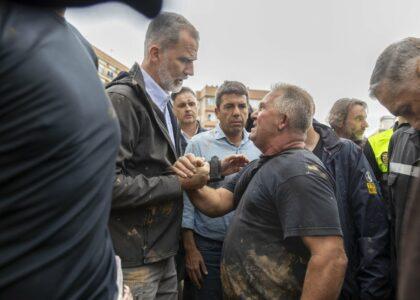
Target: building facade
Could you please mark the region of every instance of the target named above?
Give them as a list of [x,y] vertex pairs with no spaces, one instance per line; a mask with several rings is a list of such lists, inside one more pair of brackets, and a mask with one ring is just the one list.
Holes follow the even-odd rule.
[[[197,97],[199,104],[199,110],[198,115],[202,126],[207,129],[214,128],[218,122],[216,115],[215,116],[216,100],[215,96],[216,94],[217,86],[208,86],[207,84],[204,88],[196,92]],[[249,89],[249,101],[252,108],[254,110],[258,109],[259,102],[263,99],[262,98],[270,91],[264,90]]]
[[92,46],[96,55],[97,55],[98,61],[98,73],[101,80],[104,84],[104,85],[108,83],[114,79],[121,71],[127,71],[130,69],[124,65],[101,50],[97,48],[94,46]]

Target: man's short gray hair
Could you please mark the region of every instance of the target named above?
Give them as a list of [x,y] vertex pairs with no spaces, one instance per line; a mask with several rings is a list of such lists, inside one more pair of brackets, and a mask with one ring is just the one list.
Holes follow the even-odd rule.
[[304,133],[308,130],[312,123],[312,114],[314,110],[314,101],[309,93],[300,87],[294,85],[283,83],[277,83],[272,85],[271,92],[274,93],[275,100],[274,105],[278,110],[281,113],[286,115],[289,121],[289,125],[292,130]]
[[328,115],[327,120],[330,125],[334,130],[341,129],[344,125],[346,119],[350,110],[356,105],[361,105],[365,109],[367,109],[367,104],[363,101],[358,99],[350,98],[343,98],[336,101],[333,105]]
[[154,43],[156,43],[164,49],[176,44],[179,40],[179,33],[184,30],[188,31],[193,38],[198,42],[199,40],[199,33],[193,25],[184,17],[182,15],[171,12],[162,12],[154,19],[150,23],[147,30],[146,34],[144,47],[145,49],[145,55],[147,55],[149,46]]
[[408,62],[413,59],[420,56],[420,39],[411,37],[390,45],[383,51],[377,60],[370,80],[370,91],[372,96],[376,95],[376,90],[380,83],[386,80],[391,84],[397,84],[406,79],[409,74],[408,69]]

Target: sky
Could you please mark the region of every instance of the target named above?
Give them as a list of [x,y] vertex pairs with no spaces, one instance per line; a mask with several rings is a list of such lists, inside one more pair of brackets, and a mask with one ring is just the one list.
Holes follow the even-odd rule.
[[[409,36],[420,37],[420,1],[416,0],[262,0],[164,0],[163,10],[181,13],[200,31],[200,42],[198,58],[195,64],[195,75],[183,83],[197,91],[206,85],[219,85],[225,80],[238,80],[253,89],[269,89],[272,84],[278,82],[292,83],[305,89],[313,96],[316,106],[316,119],[325,123],[328,112],[335,101],[344,97],[357,98],[367,102],[369,127],[366,134],[371,134],[379,127],[379,117],[390,114],[378,101],[369,98],[369,84],[370,76],[378,56],[388,45]],[[81,9],[69,9],[66,14],[67,20],[78,28],[81,33],[94,45],[129,67],[135,62],[142,62],[144,37],[149,20],[123,4],[115,3],[108,3]]]

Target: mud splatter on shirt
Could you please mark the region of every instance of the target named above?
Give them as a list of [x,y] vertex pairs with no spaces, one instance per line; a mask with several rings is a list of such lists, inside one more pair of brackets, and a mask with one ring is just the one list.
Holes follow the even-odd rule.
[[310,258],[309,250],[304,246],[301,236],[323,236],[342,235],[339,220],[332,179],[320,161],[311,152],[301,149],[291,149],[271,158],[264,158],[266,162],[256,161],[245,168],[231,181],[224,187],[234,192],[238,205],[235,216],[225,240],[221,270],[224,292],[227,299],[299,299],[302,291],[307,264]]

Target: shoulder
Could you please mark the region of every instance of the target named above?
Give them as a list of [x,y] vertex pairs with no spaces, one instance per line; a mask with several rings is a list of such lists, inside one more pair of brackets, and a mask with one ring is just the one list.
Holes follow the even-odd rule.
[[215,131],[213,128],[212,130],[204,131],[198,133],[192,137],[189,143],[194,144],[199,144],[207,142],[213,142],[215,139]]
[[342,138],[341,139],[340,137],[339,142],[341,146],[341,152],[345,152],[347,154],[361,155],[362,151],[363,152],[362,148],[350,140]]
[[97,69],[98,67],[98,59],[96,54],[92,46],[86,39],[72,24],[68,23],[67,23],[70,29],[74,34],[80,41],[81,43],[85,48],[89,54],[96,67]]
[[267,162],[263,167],[266,178],[268,180],[272,179],[279,183],[285,182],[291,178],[298,176],[312,174],[326,178],[329,176],[323,164],[313,153],[305,149],[293,149],[291,150],[287,150]]
[[395,140],[403,137],[404,136],[408,136],[415,132],[414,131],[412,127],[403,126],[398,129],[393,133],[392,138],[393,139]]
[[142,93],[137,92],[136,89],[141,87],[134,86],[131,81],[131,75],[127,75],[126,77],[121,80],[115,82],[111,82],[106,88],[107,93],[113,104],[116,109],[121,106],[122,107],[134,107],[138,110],[144,110],[140,107],[144,106],[142,97]]

